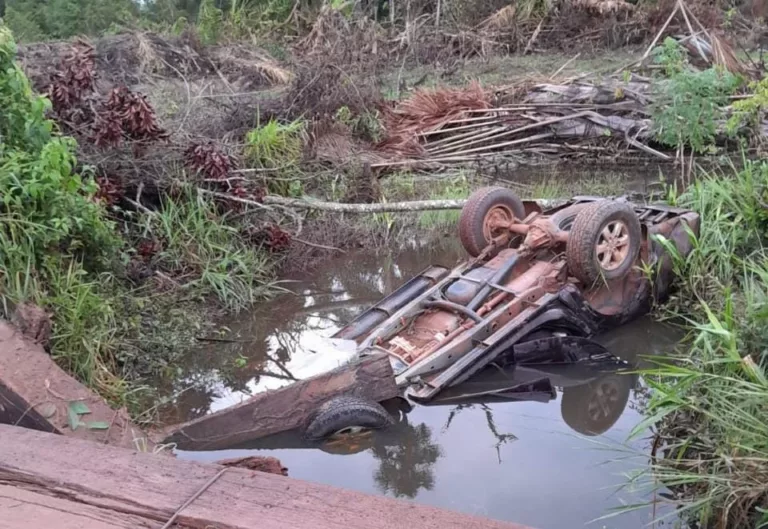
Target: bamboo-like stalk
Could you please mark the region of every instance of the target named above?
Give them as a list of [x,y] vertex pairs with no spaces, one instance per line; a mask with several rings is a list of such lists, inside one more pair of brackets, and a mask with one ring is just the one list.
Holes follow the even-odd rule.
[[[515,134],[529,130],[535,129],[560,122],[583,117],[586,117],[593,113],[590,111],[583,111],[571,115],[554,118],[528,125],[527,125],[503,132],[487,138],[486,141],[492,138],[495,140],[502,138],[508,137]],[[484,150],[484,147],[479,149]]]
[[[473,136],[479,133],[490,129],[486,129],[474,130],[439,140],[428,142],[428,146],[430,148],[445,144],[450,143]],[[492,130],[498,130],[496,129],[491,129]],[[431,149],[427,149],[428,151]]]
[[439,134],[443,134],[455,132],[457,131],[473,129],[487,126],[498,122],[498,118],[493,118],[489,117],[484,119],[487,121],[462,126],[445,129],[437,129],[429,131],[419,133],[420,136],[424,137]]
[[[494,149],[496,149],[513,145],[517,145],[551,137],[555,135],[552,133],[543,133],[540,134],[524,138],[477,148],[451,153],[452,155],[457,156]],[[436,157],[432,160],[439,160],[439,157]]]
[[[476,133],[470,137],[461,139],[461,140],[444,144],[435,149],[436,148],[428,148],[427,152],[431,154],[437,154],[441,152],[453,150],[467,145],[471,145],[483,140],[483,139],[503,131],[508,130],[508,127],[498,127],[485,132]],[[434,146],[430,144],[430,147]]]

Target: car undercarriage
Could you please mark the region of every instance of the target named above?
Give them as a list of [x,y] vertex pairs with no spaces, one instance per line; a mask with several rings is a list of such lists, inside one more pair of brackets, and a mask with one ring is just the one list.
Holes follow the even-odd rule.
[[494,187],[477,190],[463,208],[458,233],[470,258],[452,270],[432,265],[334,334],[335,339],[354,340],[359,356],[382,353],[389,356],[398,383],[409,400],[427,403],[445,389],[463,383],[492,362],[503,366],[578,360],[562,354],[564,346],[573,350],[574,339],[586,339],[605,329],[620,325],[648,311],[652,304],[666,297],[673,279],[672,257],[659,239],[667,239],[683,257],[691,250],[690,234],[698,233],[700,219],[695,212],[663,205],[637,205],[624,198],[612,200],[595,197],[577,197],[558,207],[543,211],[533,202],[523,202],[506,188]]

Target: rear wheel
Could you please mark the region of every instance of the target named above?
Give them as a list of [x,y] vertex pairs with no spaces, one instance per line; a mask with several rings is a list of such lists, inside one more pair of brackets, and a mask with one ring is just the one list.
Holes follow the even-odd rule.
[[642,233],[640,223],[633,209],[628,203],[605,200],[591,204],[578,213],[571,228],[566,249],[567,262],[570,273],[588,287],[600,280],[608,280],[621,278],[627,275],[632,268],[640,251]]
[[519,197],[509,189],[502,187],[488,187],[479,189],[472,194],[463,208],[459,222],[459,233],[462,244],[466,251],[473,257],[477,256],[497,237],[504,233],[504,226],[516,220],[519,221],[525,218],[525,208]]

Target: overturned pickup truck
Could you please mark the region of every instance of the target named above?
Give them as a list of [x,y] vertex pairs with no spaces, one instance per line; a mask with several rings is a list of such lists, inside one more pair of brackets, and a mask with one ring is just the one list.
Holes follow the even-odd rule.
[[388,355],[399,386],[408,400],[427,403],[447,388],[461,384],[492,362],[502,366],[579,360],[579,343],[603,330],[620,325],[648,311],[652,303],[665,297],[673,280],[672,259],[659,241],[659,235],[671,243],[683,257],[692,250],[690,234],[698,234],[700,218],[696,212],[662,205],[637,205],[624,198],[577,197],[558,207],[544,211],[534,202],[521,201],[512,191],[500,186],[476,190],[463,208],[459,223],[460,240],[471,258],[454,269],[431,266],[334,334],[335,339],[355,341],[359,356],[381,353]]
[[[298,446],[354,439],[356,432],[395,425],[399,410],[408,409],[415,403],[437,405],[470,399],[516,400],[553,394],[559,378],[549,369],[559,364],[571,373],[578,366],[612,370],[621,369],[622,361],[591,338],[641,315],[666,296],[673,282],[673,258],[669,250],[686,257],[692,250],[692,235],[699,235],[700,216],[692,211],[660,205],[641,205],[624,198],[577,197],[558,207],[543,210],[534,202],[523,202],[507,188],[491,187],[476,191],[462,208],[458,234],[470,258],[452,270],[437,266],[429,267],[342,328],[316,352],[339,360],[342,367],[258,396],[228,409],[174,427],[163,443],[175,443],[182,449],[210,450],[236,447],[260,439],[273,444],[284,441],[280,432],[300,433]],[[281,439],[266,439],[273,434]]]

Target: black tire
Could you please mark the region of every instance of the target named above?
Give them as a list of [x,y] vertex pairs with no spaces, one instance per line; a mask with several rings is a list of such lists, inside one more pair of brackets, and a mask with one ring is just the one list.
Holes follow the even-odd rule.
[[584,208],[590,205],[590,203],[583,203],[570,206],[555,213],[550,217],[550,221],[561,231],[570,232],[573,226],[575,219]]
[[502,187],[487,187],[476,190],[470,197],[462,210],[459,222],[459,236],[464,249],[473,257],[478,256],[491,242],[486,235],[484,229],[486,217],[492,210],[497,209],[510,213],[519,221],[525,218],[525,207],[519,197],[509,189]]
[[332,399],[324,403],[319,409],[305,430],[305,438],[312,440],[321,440],[348,429],[358,428],[371,429],[380,429],[391,425],[395,422],[391,415],[379,404],[368,400],[352,396],[340,396]]
[[[576,217],[571,228],[566,249],[566,257],[570,274],[575,277],[587,287],[591,287],[601,280],[619,279],[627,275],[634,265],[640,251],[642,232],[640,223],[633,209],[628,203],[608,200],[602,200],[589,205],[582,210]],[[614,230],[619,225],[621,240],[626,235],[625,245],[618,249],[624,257],[619,262],[613,263],[612,255],[620,255],[612,252],[608,264],[602,264],[598,258],[598,246],[601,239],[611,245],[615,242],[602,239],[604,229]]]
[[584,385],[564,388],[561,401],[561,414],[564,421],[569,427],[581,435],[590,436],[598,436],[608,431],[618,420],[625,410],[629,399],[632,383],[631,375],[613,374],[603,378]]

